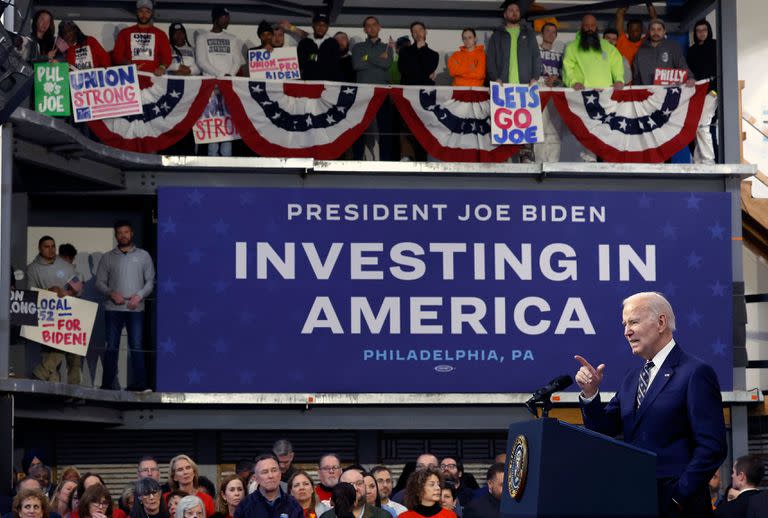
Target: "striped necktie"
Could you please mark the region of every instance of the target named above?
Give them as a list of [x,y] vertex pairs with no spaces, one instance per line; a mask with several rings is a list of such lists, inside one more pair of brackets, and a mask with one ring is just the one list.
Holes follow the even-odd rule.
[[644,366],[639,378],[639,382],[636,400],[637,404],[637,408],[639,408],[643,401],[648,390],[650,379],[650,375],[651,369],[655,366],[653,362],[649,360]]

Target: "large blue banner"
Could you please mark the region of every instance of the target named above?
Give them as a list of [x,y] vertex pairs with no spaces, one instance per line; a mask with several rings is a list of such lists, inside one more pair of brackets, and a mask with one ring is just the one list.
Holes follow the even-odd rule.
[[547,192],[452,190],[161,188],[159,193],[158,270],[158,389],[164,391],[210,392],[424,392],[428,393],[531,392],[558,374],[573,374],[578,368],[574,353],[607,366],[603,389],[615,390],[627,369],[643,361],[632,355],[621,325],[621,300],[638,291],[663,291],[676,311],[678,345],[714,366],[723,390],[732,390],[732,337],[730,195],[719,193]]

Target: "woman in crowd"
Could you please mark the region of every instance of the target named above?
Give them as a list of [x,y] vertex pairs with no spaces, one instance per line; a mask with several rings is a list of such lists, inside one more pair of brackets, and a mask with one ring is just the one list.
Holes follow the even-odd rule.
[[207,515],[205,509],[204,502],[197,496],[189,495],[182,498],[178,503],[175,510],[175,516],[171,518],[206,518]]
[[43,493],[38,490],[24,489],[19,492],[14,498],[12,505],[13,518],[49,518],[49,504],[48,500]]
[[441,505],[441,499],[443,482],[441,472],[433,468],[427,468],[413,473],[407,481],[404,504],[409,510],[401,514],[399,518],[424,518],[428,517],[449,518],[456,518],[456,514],[452,510],[444,509]]
[[221,483],[218,495],[219,511],[209,518],[232,518],[235,510],[245,495],[245,488],[241,479],[236,474],[225,477]]
[[446,481],[441,491],[441,506],[444,508],[454,512],[460,518],[461,518],[461,508],[457,506],[457,497],[456,486],[452,482]]
[[119,499],[118,508],[123,511],[126,515],[130,515],[135,503],[134,484],[130,484],[126,487],[125,487]]
[[369,506],[381,508],[391,514],[393,518],[397,518],[397,512],[391,507],[386,505],[382,505],[377,482],[373,476],[369,474],[364,474],[364,482],[366,493],[366,502]]
[[201,75],[201,71],[196,62],[195,49],[190,45],[185,27],[180,23],[176,22],[171,24],[169,28],[169,39],[171,44],[172,56],[172,61],[167,71],[170,75],[193,76]]
[[71,510],[70,503],[72,493],[77,486],[77,482],[62,478],[55,490],[50,503],[50,511],[58,513],[62,518],[66,518],[69,514]]
[[464,45],[457,51],[451,55],[448,61],[448,69],[450,74],[453,78],[453,86],[483,86],[485,80],[486,68],[486,58],[484,46],[477,43],[477,39],[475,30],[471,28],[467,28],[462,31],[462,38]]
[[199,472],[198,467],[194,461],[187,455],[178,455],[170,460],[169,477],[169,483],[171,490],[180,490],[185,492],[189,495],[196,495],[201,499],[205,508],[206,516],[210,516],[215,512],[213,499],[200,488],[199,481]]
[[169,513],[164,498],[162,498],[162,489],[159,483],[152,478],[148,477],[135,481],[134,488],[135,502],[131,511],[130,518],[169,518]]
[[175,510],[178,503],[182,498],[189,495],[183,491],[178,490],[168,493],[164,499],[167,503],[168,512],[171,518],[175,517]]
[[76,23],[70,20],[64,20],[59,25],[59,37],[66,42],[68,46],[66,58],[71,68],[82,70],[96,68],[102,68],[111,66],[111,60],[109,54],[95,38],[85,35]]
[[77,511],[79,518],[111,518],[113,515],[113,502],[109,491],[103,484],[95,484],[88,487],[81,496],[79,500]]
[[56,54],[55,41],[55,30],[53,16],[51,12],[42,8],[34,14],[32,21],[32,42],[34,47],[29,58],[38,61],[46,61],[53,58]]
[[77,484],[81,476],[78,469],[73,466],[69,466],[64,468],[62,472],[61,479],[64,480],[69,480],[74,482]]
[[289,494],[296,499],[303,509],[305,518],[318,518],[329,508],[317,500],[313,480],[307,472],[303,470],[297,470],[289,479],[287,483]]
[[[109,493],[106,483],[101,476],[95,473],[87,472],[80,477],[76,491],[73,496],[72,513],[72,518],[86,518],[79,515],[79,510],[86,491],[92,487],[97,486],[102,486]],[[122,509],[118,508],[113,509],[110,503],[110,516],[117,518],[126,518],[126,514]]]
[[355,518],[353,511],[357,497],[357,493],[355,489],[351,484],[345,482],[341,482],[332,488],[331,493],[331,501],[336,518]]

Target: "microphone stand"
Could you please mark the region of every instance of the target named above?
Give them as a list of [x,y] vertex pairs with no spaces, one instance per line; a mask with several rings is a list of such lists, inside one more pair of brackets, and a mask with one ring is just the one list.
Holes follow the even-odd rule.
[[[538,400],[530,400],[525,403],[526,408],[537,418],[549,418],[549,412],[552,408],[553,404],[551,400],[551,394],[549,394]],[[539,403],[542,408],[542,413],[540,417],[537,410]]]

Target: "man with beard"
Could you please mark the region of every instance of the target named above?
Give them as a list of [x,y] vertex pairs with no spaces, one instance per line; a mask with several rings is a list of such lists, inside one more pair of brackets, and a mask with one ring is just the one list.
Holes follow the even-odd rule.
[[235,76],[240,68],[245,62],[243,55],[243,43],[238,37],[226,31],[230,22],[230,13],[228,9],[220,6],[212,7],[212,27],[209,31],[199,34],[196,39],[196,55],[197,63],[204,75],[215,76]]
[[665,26],[662,20],[657,18],[651,21],[649,27],[649,36],[640,48],[635,56],[633,81],[634,85],[650,85],[654,84],[657,69],[672,69],[683,70],[687,72],[686,86],[693,87],[696,82],[687,64],[680,47],[676,42],[667,40]]
[[462,478],[464,474],[464,466],[460,459],[448,457],[442,460],[439,466],[445,480],[453,483],[456,490],[456,494],[461,505],[466,507],[474,497],[474,491],[462,484]]
[[563,81],[566,86],[579,90],[586,88],[607,88],[612,86],[620,90],[624,85],[624,70],[622,57],[616,48],[605,40],[600,38],[597,29],[597,20],[593,15],[587,14],[582,19],[581,28],[576,37],[566,48],[563,61]]
[[327,453],[321,457],[318,463],[318,475],[320,483],[314,488],[319,501],[324,503],[330,507],[331,489],[338,484],[341,471],[340,460],[336,454],[332,453]]
[[170,42],[166,33],[153,26],[153,2],[149,0],[137,0],[136,5],[137,24],[123,29],[118,34],[112,54],[114,65],[122,65],[135,64],[139,71],[150,72],[158,76],[163,76],[172,61],[172,56]]
[[[392,518],[391,514],[384,509],[370,505],[366,503],[366,491],[363,474],[357,469],[349,467],[341,475],[339,483],[347,483],[353,486],[356,492],[356,499],[352,510],[354,517],[369,518]],[[321,515],[321,518],[338,518],[334,509],[330,509]]]
[[[618,33],[618,37],[615,44],[620,53],[626,58],[631,66],[636,55],[646,36],[643,33],[643,22],[637,18],[633,18],[626,22],[626,33],[624,30],[624,20],[627,9],[625,6],[616,10],[615,22]],[[652,20],[656,18],[657,14],[652,2],[648,1],[646,3],[649,15]]]
[[122,328],[127,327],[128,343],[128,357],[132,372],[132,378],[126,390],[141,391],[148,389],[145,361],[144,342],[142,338],[144,318],[144,300],[152,291],[155,278],[155,270],[151,257],[146,251],[135,246],[133,239],[134,235],[131,225],[128,221],[117,221],[114,226],[117,247],[101,257],[96,276],[96,286],[99,291],[108,297],[105,306],[106,336],[106,348],[103,361],[102,389],[119,389],[117,378],[117,364]]

